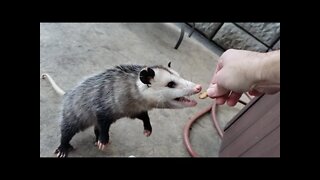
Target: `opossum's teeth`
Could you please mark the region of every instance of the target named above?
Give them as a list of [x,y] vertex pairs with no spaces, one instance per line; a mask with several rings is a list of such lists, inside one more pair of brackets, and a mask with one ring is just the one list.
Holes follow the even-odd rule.
[[175,98],[174,100],[179,102],[183,104],[188,107],[193,106],[194,106],[198,103],[196,101],[188,99],[189,98],[183,97],[177,97],[179,98]]

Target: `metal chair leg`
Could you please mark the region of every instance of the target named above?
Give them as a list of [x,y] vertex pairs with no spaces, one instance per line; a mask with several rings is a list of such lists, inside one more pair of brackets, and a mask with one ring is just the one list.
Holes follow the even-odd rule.
[[181,31],[179,39],[175,47],[175,49],[179,49],[178,48],[180,45],[183,39],[184,35],[185,24],[184,26],[184,23],[181,27]]
[[192,29],[193,30],[189,33],[188,37],[192,37],[191,36],[195,30],[195,23],[191,23],[193,24]]

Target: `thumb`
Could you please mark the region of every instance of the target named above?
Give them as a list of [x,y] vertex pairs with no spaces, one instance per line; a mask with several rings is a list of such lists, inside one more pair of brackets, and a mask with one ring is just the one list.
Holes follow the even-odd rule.
[[220,60],[220,63],[219,61],[216,67],[215,71],[212,78],[211,83],[215,84],[217,81],[217,73],[222,69],[223,65],[223,64]]
[[207,89],[207,93],[210,98],[214,98],[222,96],[230,92],[229,91],[229,90],[226,89],[222,87],[217,85],[218,84],[210,84],[209,88]]

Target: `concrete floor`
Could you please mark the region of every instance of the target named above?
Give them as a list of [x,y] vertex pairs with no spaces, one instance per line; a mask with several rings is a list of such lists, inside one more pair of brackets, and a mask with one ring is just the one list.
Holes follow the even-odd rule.
[[[165,65],[171,60],[172,68],[179,72],[184,78],[200,84],[206,89],[216,65],[217,59],[221,51],[205,41],[195,32],[190,39],[186,34],[178,50],[173,49],[180,35],[179,24],[172,24],[168,23],[162,24],[144,23],[140,24],[104,23],[99,24],[93,23],[84,24],[72,23],[45,23],[40,25],[40,73],[48,73],[52,76],[59,86],[66,90],[71,88],[84,78],[119,64],[140,64],[149,65],[160,64]],[[132,120],[125,118],[119,120],[110,127],[110,143],[104,151],[99,151],[93,144],[94,138],[93,127],[77,134],[70,142],[77,149],[70,153],[68,157],[127,157],[131,155],[138,157],[190,157],[183,143],[183,128],[188,119],[204,108],[211,104],[211,99],[200,100],[195,96],[198,102],[197,107],[182,109],[155,109],[149,112],[150,119],[153,129],[151,137],[144,137],[142,122],[138,120]],[[47,80],[40,79],[40,157],[56,157],[53,153],[59,144],[60,134],[59,126],[62,98],[57,95]],[[191,133],[191,140],[193,147],[202,157],[217,157],[221,141],[208,114],[198,121],[193,127]],[[220,106],[218,112],[218,118],[223,126],[244,106],[240,104],[235,107]],[[189,27],[186,32],[190,31]]]

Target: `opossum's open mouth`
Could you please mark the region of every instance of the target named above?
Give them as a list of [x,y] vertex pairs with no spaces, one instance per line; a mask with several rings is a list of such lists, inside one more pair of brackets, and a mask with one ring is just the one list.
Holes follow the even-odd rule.
[[194,100],[189,99],[186,97],[177,97],[179,98],[175,98],[174,100],[180,103],[181,103],[186,106],[191,107],[197,105],[197,102]]

